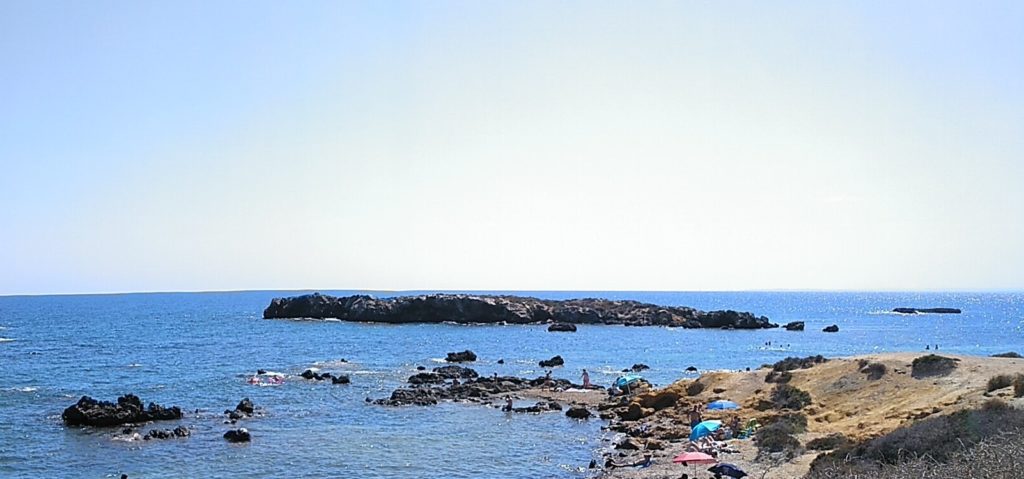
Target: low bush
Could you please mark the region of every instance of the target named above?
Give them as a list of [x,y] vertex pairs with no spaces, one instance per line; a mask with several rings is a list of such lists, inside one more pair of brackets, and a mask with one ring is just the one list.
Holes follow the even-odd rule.
[[1010,375],[1006,374],[1001,374],[996,376],[991,377],[987,382],[986,391],[989,392],[1008,387],[1012,385],[1014,381],[1014,377]]
[[771,394],[771,400],[776,409],[784,409],[799,410],[811,403],[811,396],[807,392],[788,384],[777,384],[774,388]]
[[768,373],[765,378],[765,382],[770,383],[788,383],[792,378],[792,374],[788,371],[775,371],[773,370]]
[[823,363],[828,361],[826,357],[819,355],[802,358],[796,357],[788,357],[775,363],[772,367],[773,371],[781,372],[786,371],[790,371],[798,369],[806,369],[818,364]]
[[761,454],[783,452],[787,453],[787,456],[792,457],[796,455],[800,448],[799,440],[793,436],[792,426],[788,423],[784,421],[778,421],[762,427],[755,433],[754,442]]
[[847,447],[854,443],[849,438],[839,432],[828,436],[817,438],[812,440],[807,443],[807,448],[809,449],[821,451],[836,449],[842,447]]
[[887,368],[884,364],[875,362],[864,362],[866,363],[861,365],[860,372],[867,375],[868,380],[877,380],[883,377],[887,373]]
[[931,354],[919,357],[913,360],[911,373],[912,377],[919,378],[947,375],[957,367],[958,359]]
[[820,456],[812,464],[812,471],[832,463],[856,462],[865,467],[880,464],[895,465],[907,460],[926,457],[938,462],[948,461],[951,456],[984,440],[1009,431],[1018,431],[1024,428],[1024,412],[1007,406],[1001,400],[974,410],[965,410],[944,416],[933,416],[893,431],[886,435],[857,444],[842,446],[831,452]]

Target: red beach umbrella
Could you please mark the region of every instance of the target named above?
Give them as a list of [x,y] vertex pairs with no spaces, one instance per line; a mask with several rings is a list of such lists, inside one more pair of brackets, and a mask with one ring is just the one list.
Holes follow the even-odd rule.
[[680,463],[684,465],[714,464],[718,462],[713,456],[699,452],[685,452],[673,458],[673,463]]

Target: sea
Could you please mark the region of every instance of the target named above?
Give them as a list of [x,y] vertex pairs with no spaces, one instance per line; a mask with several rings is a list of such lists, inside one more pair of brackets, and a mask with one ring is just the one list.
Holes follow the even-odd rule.
[[[584,325],[575,333],[550,333],[541,325],[367,324],[327,321],[261,319],[272,298],[306,293],[295,291],[230,292],[0,297],[0,478],[120,478],[236,477],[485,478],[583,478],[592,475],[587,467],[613,440],[601,420],[575,421],[559,413],[511,414],[486,405],[453,403],[427,407],[383,407],[366,401],[387,397],[421,366],[437,367],[448,352],[472,349],[480,358],[471,366],[484,375],[541,376],[538,361],[560,354],[566,361],[553,375],[578,382],[585,367],[596,384],[608,384],[635,362],[651,366],[641,374],[657,386],[697,375],[686,371],[691,365],[701,371],[751,369],[790,356],[823,355],[833,357],[896,351],[931,351],[981,355],[1024,350],[1024,293],[756,292],[491,292],[554,299],[593,297],[632,300],[706,310],[733,309],[767,316],[774,322],[805,321],[807,330],[722,330]],[[109,401],[132,392],[145,402],[180,406],[186,413],[182,420],[145,425],[140,432],[184,425],[193,430],[190,438],[146,441],[118,440],[119,428],[67,428],[61,422],[61,412],[84,395]],[[230,427],[222,415],[246,396],[262,409],[263,416],[240,421],[252,434],[252,443],[232,445],[221,437]],[[304,380],[295,376],[311,367],[351,376],[352,384],[340,385]],[[960,315],[902,315],[889,312],[898,307],[961,307]],[[258,369],[281,372],[288,377],[280,386],[253,386],[246,381]],[[839,325],[839,333],[823,333],[824,326]],[[354,291],[321,291],[346,296]],[[370,293],[384,298],[398,293]]]

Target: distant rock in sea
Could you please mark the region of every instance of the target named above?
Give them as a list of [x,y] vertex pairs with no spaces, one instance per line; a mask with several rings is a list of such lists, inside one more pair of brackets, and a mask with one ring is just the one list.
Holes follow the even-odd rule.
[[619,324],[633,326],[671,326],[687,328],[758,329],[779,327],[766,317],[730,310],[706,312],[687,307],[662,306],[634,301],[599,299],[545,300],[530,297],[451,294],[437,294],[378,299],[365,295],[336,297],[314,293],[295,297],[274,299],[264,312],[264,319],[308,318],[313,319],[333,318],[347,321],[391,323],[493,323],[525,324],[550,322],[570,324]]
[[927,313],[938,314],[961,314],[961,310],[957,308],[911,308],[902,307],[898,308],[894,308],[892,312],[907,314]]
[[116,403],[105,401],[99,401],[84,395],[76,404],[66,408],[62,414],[63,421],[70,426],[95,426],[106,427],[132,423],[139,423],[158,420],[170,420],[179,419],[183,416],[180,408],[176,406],[168,408],[151,403],[147,407],[143,407],[142,401],[136,396],[131,393],[118,398]]

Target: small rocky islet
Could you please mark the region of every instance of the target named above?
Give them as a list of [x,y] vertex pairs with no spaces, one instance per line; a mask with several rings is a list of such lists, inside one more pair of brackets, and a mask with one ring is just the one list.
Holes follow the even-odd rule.
[[530,324],[555,323],[549,330],[573,332],[577,324],[599,324],[635,326],[666,326],[688,328],[761,329],[779,327],[764,316],[757,316],[751,313],[726,310],[705,312],[694,308],[679,306],[663,306],[629,300],[613,300],[593,298],[562,300],[546,300],[528,297],[503,295],[497,296],[457,294],[435,294],[386,298],[377,298],[367,295],[357,295],[341,297],[313,293],[299,296],[273,299],[262,315],[266,319],[334,319],[357,322],[392,323],[433,323],[450,322],[462,324]]

